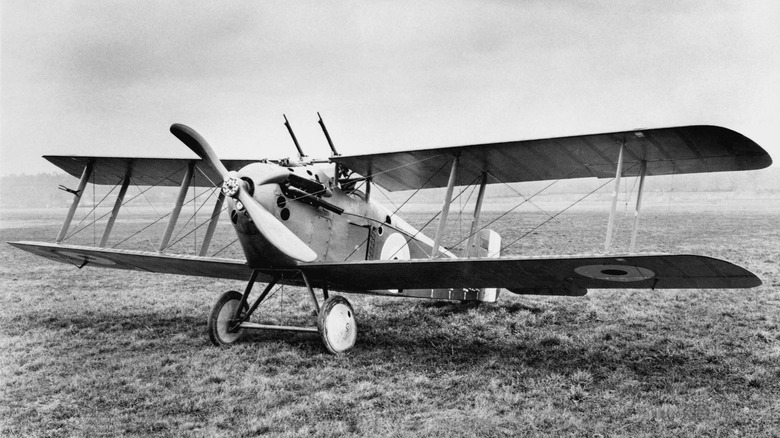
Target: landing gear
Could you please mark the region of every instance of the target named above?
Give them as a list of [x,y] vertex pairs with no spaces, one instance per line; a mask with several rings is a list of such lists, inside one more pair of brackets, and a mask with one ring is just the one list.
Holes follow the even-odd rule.
[[352,307],[348,301],[342,296],[332,296],[325,301],[319,313],[318,320],[318,329],[324,345],[329,352],[333,354],[340,354],[346,352],[354,346],[357,335],[357,327]]
[[303,332],[319,334],[327,351],[333,354],[343,354],[354,346],[357,336],[357,328],[353,308],[343,296],[329,296],[327,289],[323,287],[324,303],[320,306],[313,288],[306,275],[301,270],[299,272],[308,290],[317,318],[316,327],[285,326],[253,323],[249,321],[250,317],[258,307],[269,295],[272,289],[281,278],[274,278],[265,288],[249,307],[248,299],[259,272],[254,271],[243,294],[236,291],[229,291],[220,296],[210,312],[208,323],[209,338],[215,346],[227,346],[241,339],[245,332],[250,329]]
[[[208,331],[211,342],[215,345],[220,347],[229,345],[239,340],[245,333],[245,329],[239,327],[239,321],[236,320],[236,316],[243,316],[248,309],[246,302],[242,300],[242,294],[236,291],[229,291],[222,294],[213,306],[208,319]],[[240,312],[237,310],[241,308]]]

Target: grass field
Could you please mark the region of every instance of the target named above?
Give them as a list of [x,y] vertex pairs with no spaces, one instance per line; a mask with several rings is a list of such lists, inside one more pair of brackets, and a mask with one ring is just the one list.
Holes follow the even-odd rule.
[[[694,253],[726,258],[760,275],[765,285],[750,290],[592,291],[583,298],[517,297],[505,291],[497,304],[471,305],[352,296],[360,330],[356,347],[347,356],[328,356],[315,335],[253,332],[242,342],[225,350],[211,346],[206,333],[206,317],[215,298],[225,290],[244,288],[239,282],[74,267],[37,258],[2,244],[0,248],[0,436],[350,436],[503,436],[518,435],[629,436],[780,436],[780,215],[723,210],[723,214],[652,213],[643,219],[639,243],[643,250]],[[509,247],[509,253],[553,253],[592,252],[600,249],[607,216],[579,211],[561,218]],[[1,240],[53,240],[64,212],[3,212]],[[262,316],[283,322],[310,318],[308,302],[300,290],[288,287],[277,291]],[[507,243],[527,232],[538,217],[510,215],[493,224]],[[409,220],[420,225],[422,216]],[[623,225],[621,243],[627,240]]]

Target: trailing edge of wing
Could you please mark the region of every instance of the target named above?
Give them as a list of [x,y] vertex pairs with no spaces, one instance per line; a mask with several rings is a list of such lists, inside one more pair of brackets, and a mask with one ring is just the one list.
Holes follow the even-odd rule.
[[593,177],[614,177],[616,170],[620,146],[625,142],[624,176],[639,176],[642,161],[647,162],[647,175],[660,175],[761,169],[771,165],[772,160],[765,150],[744,135],[723,127],[701,125],[655,129],[641,129],[621,132],[428,149],[372,154],[333,157],[332,160],[364,176],[371,176],[373,182],[388,190],[406,190],[424,188],[446,187],[449,175],[447,164],[455,155],[460,156],[456,185],[467,185],[477,180],[484,170],[494,178],[489,181],[509,183],[515,182]]

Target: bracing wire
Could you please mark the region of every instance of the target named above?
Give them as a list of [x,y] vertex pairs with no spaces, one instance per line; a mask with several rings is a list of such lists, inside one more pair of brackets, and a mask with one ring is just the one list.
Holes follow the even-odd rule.
[[[159,214],[144,193],[159,185],[165,180],[169,180],[172,175],[181,171],[184,167],[175,170],[155,184],[151,185],[144,190],[141,190],[140,186],[139,186],[133,182],[133,184],[139,191],[139,193],[123,203],[122,206],[124,206],[131,202],[142,195],[155,212],[155,214]],[[114,248],[131,239],[152,226],[169,216],[172,212],[169,212],[132,234],[118,243],[112,246]],[[134,180],[131,176],[131,181],[135,181]],[[148,243],[153,246],[151,242]]]
[[[192,230],[185,234],[183,236],[166,247],[166,249],[172,247],[198,230],[200,228],[210,223],[210,220],[206,220],[193,228]],[[224,206],[217,215],[211,216],[211,220],[218,216],[228,208]],[[184,229],[182,226],[182,230]],[[181,234],[180,230],[179,234]],[[178,238],[178,233],[177,235]]]
[[[116,188],[119,184],[114,185],[110,191],[97,203],[95,203],[94,183],[93,185],[93,205],[92,209],[88,212],[74,228],[76,229],[72,234],[67,235],[65,239],[69,239],[79,233],[85,229],[90,227],[96,224],[96,223],[112,213],[112,210],[102,215],[98,218],[95,218],[96,210],[102,203]],[[77,228],[91,215],[93,215],[93,220],[85,225],[81,228]],[[93,231],[93,240],[96,240],[96,236]]]
[[[570,209],[579,203],[604,187],[615,180],[615,177],[609,179],[604,183],[580,198],[573,203],[550,217],[538,225],[517,238],[506,245],[502,245],[503,249],[509,248],[516,243],[548,223],[566,211]],[[490,257],[497,255],[494,253],[492,253],[487,255]],[[627,171],[634,167],[636,164],[625,170]]]
[[177,239],[191,221],[196,224],[195,218],[197,214],[206,204],[213,196],[217,189],[216,188],[211,191],[209,195],[199,207],[197,205],[197,199],[207,193],[206,190],[199,195],[188,201],[184,205],[192,203],[195,210],[194,214],[190,216],[178,232],[172,239],[174,242],[168,245],[166,248],[170,248],[194,232],[203,225],[208,223],[208,221],[203,222],[199,225],[195,226],[195,228],[181,237],[182,238]]
[[[508,187],[524,199],[513,207],[480,227],[474,233],[470,234],[455,244],[455,246],[459,245],[473,236],[477,234],[526,203],[530,203],[550,217],[540,225],[530,231],[533,232],[543,225],[547,223],[565,211],[569,209],[611,182],[614,178],[608,180],[598,188],[556,214],[552,215],[532,202],[531,200],[557,183],[566,178],[568,174],[562,178],[553,181],[529,197],[526,197],[512,187],[507,183],[502,181],[490,172],[488,173],[492,178]],[[527,237],[528,232],[518,239],[502,247],[506,248],[517,242],[520,238]],[[627,171],[636,165],[630,167]]]
[[229,247],[236,243],[238,240],[238,238],[235,239],[223,247],[219,250],[214,253],[213,253],[211,257],[215,257],[219,254],[221,253]]
[[[430,177],[425,181],[421,187],[416,190],[399,206],[390,214],[395,216],[401,208],[405,205],[446,166],[446,165],[453,160],[445,161],[436,172],[432,173]],[[363,246],[363,244],[367,243],[370,237],[370,230],[367,236],[360,244],[356,246],[350,254],[345,257],[344,261],[348,260],[359,248]],[[402,166],[397,167],[396,169],[420,162],[424,161],[426,160],[419,160],[419,161]],[[358,216],[370,221],[372,220],[367,217]],[[386,197],[388,195],[383,195]],[[431,221],[434,219],[432,217]],[[434,157],[430,157],[429,159]],[[380,188],[380,192],[382,191]],[[379,188],[378,186],[375,187]]]
[[[597,188],[582,197],[567,207],[551,216],[541,223],[528,231],[508,244],[504,245],[502,249],[506,249],[510,247],[519,241],[540,228],[554,219],[580,202],[588,197],[608,184],[615,178],[608,180]],[[492,257],[496,255],[495,253],[491,253],[486,257]]]
[[[441,214],[441,209],[419,229],[411,236],[412,241],[434,220]],[[458,193],[451,201],[451,202],[459,199],[462,194],[472,185],[476,182],[477,179],[481,178],[481,176],[478,176],[473,180]],[[402,248],[398,248],[395,253],[390,256],[391,260]],[[437,250],[433,252],[435,252],[439,249],[435,249]]]

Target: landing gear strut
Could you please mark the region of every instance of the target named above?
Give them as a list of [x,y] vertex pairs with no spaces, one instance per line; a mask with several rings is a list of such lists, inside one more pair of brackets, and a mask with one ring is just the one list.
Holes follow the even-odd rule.
[[333,354],[343,354],[354,346],[357,336],[357,326],[353,309],[347,299],[341,296],[329,296],[327,289],[323,287],[324,303],[320,306],[313,288],[304,272],[300,272],[311,298],[317,318],[317,327],[307,327],[272,325],[254,323],[249,321],[252,314],[267,297],[280,278],[274,278],[254,301],[250,308],[248,299],[259,272],[254,271],[243,294],[236,291],[230,291],[221,295],[211,310],[208,322],[209,338],[214,345],[222,347],[227,346],[240,340],[248,329],[318,333],[327,351]]

